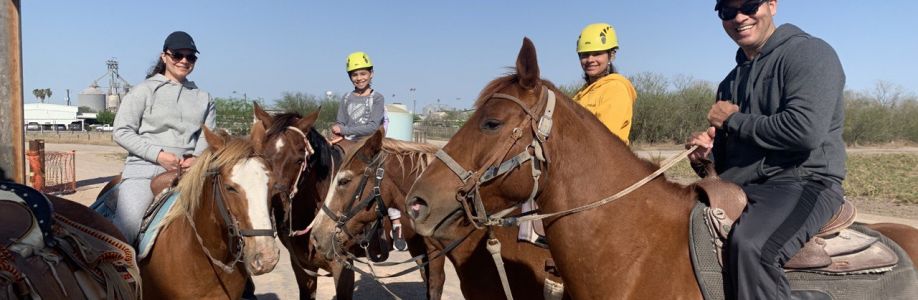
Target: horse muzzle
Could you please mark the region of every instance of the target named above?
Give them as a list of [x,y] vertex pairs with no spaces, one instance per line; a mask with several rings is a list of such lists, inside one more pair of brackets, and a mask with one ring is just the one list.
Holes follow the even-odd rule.
[[246,268],[251,275],[258,275],[271,272],[279,261],[280,255],[280,250],[273,236],[269,237],[249,237],[245,238],[247,245],[244,250],[244,261]]

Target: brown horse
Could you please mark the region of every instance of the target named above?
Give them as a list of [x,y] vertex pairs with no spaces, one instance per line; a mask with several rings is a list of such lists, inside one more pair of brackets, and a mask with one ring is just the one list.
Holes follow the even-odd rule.
[[[586,110],[566,97],[549,82],[541,80],[534,45],[525,38],[516,63],[516,73],[492,81],[482,92],[473,115],[442,150],[441,160],[433,163],[414,185],[409,195],[409,212],[419,233],[447,239],[462,235],[447,226],[455,222],[470,221],[480,225],[494,225],[480,215],[514,207],[533,196],[542,213],[557,212],[586,205],[623,190],[656,170],[657,166],[638,157]],[[614,202],[587,211],[546,219],[546,232],[552,255],[564,279],[565,289],[574,299],[624,298],[647,299],[701,298],[702,294],[692,268],[687,231],[690,211],[697,202],[695,189],[657,178]],[[517,153],[528,154],[534,158],[495,176],[490,168],[512,157]],[[557,97],[556,105],[551,106],[552,93]],[[470,198],[479,199],[473,203],[466,202]],[[478,181],[487,177],[492,181]]]
[[[410,143],[384,138],[382,130],[347,152],[352,154],[345,159],[336,176],[334,189],[329,194],[325,202],[330,211],[341,213],[346,211],[345,207],[356,206],[354,196],[358,191],[362,173],[377,176],[377,168],[383,169],[382,178],[378,183],[381,198],[386,207],[394,207],[406,212],[405,199],[408,192],[415,180],[432,160],[437,148],[427,144]],[[491,255],[485,248],[486,235],[484,231],[476,231],[468,226],[457,225],[454,230],[472,234],[446,254],[456,268],[464,297],[468,299],[498,299],[504,295]],[[505,245],[502,252],[506,265],[513,294],[520,299],[535,299],[543,297],[543,283],[547,276],[556,282],[561,280],[543,271],[546,261],[550,257],[548,251],[529,243],[517,243],[517,229],[497,228],[493,232]],[[375,209],[357,207],[352,218],[346,222],[346,230],[336,234],[336,223],[323,214],[319,215],[313,229],[317,249],[330,257],[334,256],[332,243],[354,244],[357,238],[349,237],[342,232],[359,233],[378,217]],[[408,217],[405,213],[402,217],[403,233],[408,241],[412,256],[441,250],[454,241],[448,239],[432,240],[423,238],[415,233]],[[428,296],[431,300],[440,298],[444,279],[442,256],[431,261],[427,272]],[[363,189],[363,195],[371,195],[376,186],[371,177]],[[374,161],[379,166],[369,168]]]
[[269,175],[270,167],[258,153],[265,131],[253,130],[251,140],[233,137],[223,132],[216,134],[203,127],[203,132],[209,146],[183,176],[176,189],[179,194],[175,204],[165,216],[156,242],[147,258],[140,263],[143,281],[144,299],[237,299],[241,297],[248,276],[271,272],[279,259],[279,250],[276,245],[270,214],[269,186],[273,183]]
[[[320,212],[313,223],[312,232],[317,251],[330,260],[342,254],[332,250],[342,251],[353,247],[358,244],[358,236],[365,239],[365,230],[372,222],[385,221],[381,223],[383,232],[387,232],[391,228],[386,208],[393,207],[405,212],[404,198],[413,181],[423,170],[436,148],[427,144],[416,144],[387,139],[383,139],[383,131],[377,131],[374,135],[345,149],[349,155],[344,159],[333,182],[334,186],[327,194],[324,205],[332,212],[344,212],[345,199],[351,199],[357,192],[366,196],[361,207],[353,209],[353,214],[337,221],[345,225],[341,229],[354,234],[339,243],[332,240],[336,229],[336,221],[331,220],[326,213]],[[428,299],[440,299],[445,278],[444,267],[445,259],[441,256],[421,268],[422,277],[427,285]],[[435,246],[428,246],[424,238],[414,233],[410,226],[403,226],[402,233],[408,244],[409,253],[413,256],[417,256],[438,250]],[[362,188],[358,183],[361,174],[370,174]],[[379,157],[378,164],[370,168],[368,159]],[[410,224],[407,215],[402,215],[402,224]],[[378,189],[380,197],[374,197],[373,189]],[[427,256],[425,256],[422,263],[427,263]],[[381,153],[385,153],[385,157],[376,156]],[[377,173],[377,169],[382,169],[384,173]]]
[[305,230],[313,220],[318,210],[319,205],[326,195],[331,178],[336,166],[335,160],[340,160],[338,151],[320,134],[313,127],[319,112],[314,112],[305,117],[295,113],[284,113],[272,117],[256,104],[254,109],[256,121],[252,126],[266,129],[264,154],[273,168],[272,177],[276,178],[272,197],[274,217],[281,242],[288,250],[299,290],[300,299],[315,299],[317,287],[317,272],[320,268],[329,271],[335,278],[337,299],[351,299],[354,289],[354,273],[334,260],[327,260],[323,255],[318,255],[310,241],[310,233]]

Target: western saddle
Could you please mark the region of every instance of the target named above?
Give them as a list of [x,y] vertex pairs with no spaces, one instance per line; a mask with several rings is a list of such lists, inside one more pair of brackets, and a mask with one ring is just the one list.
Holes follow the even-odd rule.
[[[805,246],[784,265],[785,270],[809,271],[830,274],[847,274],[873,271],[894,266],[899,261],[896,255],[889,247],[879,242],[877,238],[847,228],[855,222],[856,208],[846,200],[836,213]],[[702,201],[709,205],[705,210],[705,220],[711,234],[716,237],[714,243],[722,266],[723,248],[734,222],[739,219],[747,204],[746,195],[738,185],[722,180],[715,176],[709,176],[693,184]]]

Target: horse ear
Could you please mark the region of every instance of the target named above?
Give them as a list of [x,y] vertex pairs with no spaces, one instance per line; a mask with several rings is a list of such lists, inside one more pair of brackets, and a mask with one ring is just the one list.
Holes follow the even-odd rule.
[[321,110],[321,105],[317,110],[313,112],[302,118],[297,122],[296,127],[305,133],[311,128],[313,127],[318,117]]
[[385,135],[385,130],[381,126],[377,131],[366,140],[361,150],[366,152],[364,154],[368,157],[370,157],[381,151],[383,139]]
[[266,130],[264,126],[263,122],[255,122],[252,126],[250,132],[250,139],[255,147],[256,151],[260,153],[263,149],[266,136]]
[[264,124],[264,128],[270,128],[273,124],[273,120],[271,116],[266,112],[262,109],[258,102],[252,102],[254,103],[253,107],[255,120],[254,118],[253,124],[260,121]]
[[225,146],[225,141],[223,137],[212,131],[205,126],[202,125],[202,130],[210,148],[214,151],[217,151],[221,149]]
[[516,64],[517,73],[519,77],[519,81],[521,86],[527,89],[533,89],[538,85],[540,78],[540,72],[537,60],[536,50],[534,45],[530,39],[524,38],[522,46],[519,52]]

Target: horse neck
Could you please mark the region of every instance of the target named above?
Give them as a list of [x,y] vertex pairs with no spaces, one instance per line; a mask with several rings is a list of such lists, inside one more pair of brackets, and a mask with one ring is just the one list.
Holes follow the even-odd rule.
[[[668,247],[674,243],[687,243],[688,214],[694,202],[691,190],[671,183],[662,178],[657,178],[626,196],[600,207],[547,221],[546,231],[555,257],[563,274],[588,273],[589,264],[607,264],[623,270],[647,257],[677,257],[686,249],[681,246]],[[556,212],[589,204],[620,192],[651,173],[652,169],[595,119],[575,115],[572,106],[556,109],[555,127],[545,148],[551,160],[546,173],[545,188],[537,200],[543,213]],[[646,268],[658,268],[664,273],[667,266],[653,265]],[[635,284],[633,280],[622,280],[615,284]],[[605,232],[609,234],[592,235],[591,232]],[[612,276],[627,276],[624,271]],[[598,249],[595,251],[581,251],[576,249]],[[630,287],[618,286],[624,290]]]
[[381,185],[382,192],[391,198],[391,205],[403,210],[405,207],[405,199],[408,192],[419,175],[419,172],[415,170],[418,164],[424,164],[423,160],[412,155],[404,155],[400,158],[394,153],[389,153],[387,158],[383,165],[385,172],[385,176]]

